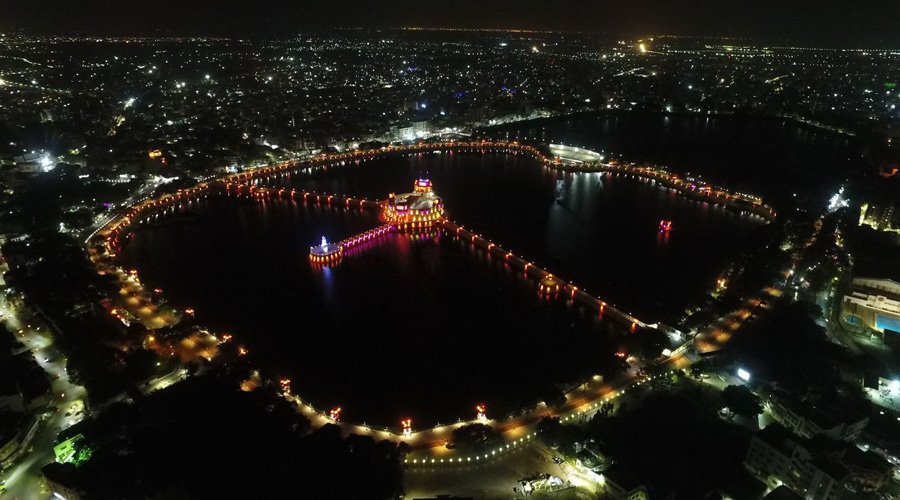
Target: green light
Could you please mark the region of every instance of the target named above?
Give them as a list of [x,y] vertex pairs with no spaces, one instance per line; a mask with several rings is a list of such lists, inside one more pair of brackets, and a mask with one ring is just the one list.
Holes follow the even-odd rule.
[[90,459],[93,453],[93,448],[86,446],[80,449],[79,449],[76,456],[72,462],[76,467],[79,466]]
[[57,462],[62,463],[72,463],[76,466],[79,466],[90,459],[93,453],[93,449],[86,445],[79,446],[85,439],[82,434],[78,434],[54,446],[53,450]]
[[54,446],[53,450],[57,462],[62,463],[67,463],[72,461],[77,452],[76,444],[85,438],[82,434],[78,434]]

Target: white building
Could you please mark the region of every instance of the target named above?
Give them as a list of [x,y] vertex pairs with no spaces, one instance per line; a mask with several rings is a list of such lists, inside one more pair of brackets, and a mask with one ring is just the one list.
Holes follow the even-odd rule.
[[783,484],[795,492],[808,500],[829,500],[841,498],[846,491],[844,485],[851,477],[849,470],[839,462],[825,455],[815,453],[807,446],[808,441],[794,436],[786,429],[778,425],[771,425],[752,437],[744,462],[745,467],[771,488],[775,488]]
[[848,324],[856,327],[872,329],[879,332],[883,335],[886,330],[900,332],[900,283],[888,279],[866,278],[854,278],[853,283],[853,292],[849,295],[845,295],[842,302],[842,319]]

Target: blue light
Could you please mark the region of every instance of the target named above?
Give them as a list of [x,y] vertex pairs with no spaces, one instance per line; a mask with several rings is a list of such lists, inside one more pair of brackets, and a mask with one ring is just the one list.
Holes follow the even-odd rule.
[[891,330],[893,334],[896,333],[900,334],[900,319],[895,318],[878,314],[876,316],[876,329],[883,331]]

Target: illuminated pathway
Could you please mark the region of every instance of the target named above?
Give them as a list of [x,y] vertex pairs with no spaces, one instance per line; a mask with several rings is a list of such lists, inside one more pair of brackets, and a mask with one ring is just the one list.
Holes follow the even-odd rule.
[[[484,251],[492,258],[501,260],[537,285],[537,293],[576,303],[600,316],[622,322],[632,329],[658,326],[649,325],[506,249],[484,236],[475,233],[444,217],[442,200],[431,192],[431,183],[424,179],[417,180],[412,193],[393,195],[381,201],[357,197],[318,193],[293,189],[264,187],[258,184],[299,172],[309,172],[363,162],[383,156],[450,151],[482,153],[500,153],[530,156],[549,168],[578,172],[606,171],[614,174],[649,179],[692,199],[719,205],[736,212],[753,214],[769,221],[775,217],[775,211],[756,197],[728,191],[690,178],[686,179],[657,168],[612,162],[603,163],[602,158],[582,150],[575,151],[578,161],[568,159],[569,153],[555,145],[545,149],[515,142],[497,141],[451,141],[324,155],[305,162],[287,162],[200,183],[195,187],[140,202],[102,227],[88,239],[88,253],[98,273],[114,275],[123,286],[117,301],[131,318],[140,321],[148,331],[177,323],[181,315],[193,312],[160,310],[155,304],[152,294],[144,290],[135,271],[127,272],[116,265],[115,257],[122,245],[137,227],[195,201],[212,196],[235,199],[250,199],[261,203],[282,200],[347,209],[372,211],[382,218],[384,225],[336,243],[311,247],[311,261],[318,265],[336,265],[345,256],[366,249],[364,243],[377,241],[379,237],[394,231],[415,233],[439,229]],[[644,382],[637,374],[631,373],[611,382],[593,380],[566,394],[567,402],[562,409],[552,410],[542,406],[525,416],[505,421],[490,421],[504,436],[506,444],[482,454],[465,456],[445,447],[455,427],[482,420],[473,420],[416,432],[411,423],[400,433],[349,423],[337,422],[345,433],[371,434],[375,437],[407,442],[414,450],[407,461],[410,466],[461,465],[488,461],[532,439],[537,422],[544,416],[553,415],[566,420],[593,413],[602,402],[616,397],[632,385]],[[334,422],[329,412],[313,408],[291,393],[289,380],[281,384],[286,398],[296,402],[301,411],[317,425]],[[663,365],[663,370],[684,368],[690,364],[681,347]],[[720,340],[722,329],[718,325],[709,332],[704,332],[704,341]],[[238,347],[239,354],[247,353],[243,347]],[[320,261],[314,257],[334,256]]]
[[[378,202],[363,199],[302,191],[261,187],[244,184],[228,184],[227,193],[263,201],[277,199],[311,202],[324,205],[347,208],[377,209],[388,224],[330,245],[334,251],[327,253],[324,244],[310,249],[319,255],[310,255],[313,262],[320,264],[337,264],[344,252],[359,243],[364,242],[391,231],[421,231],[437,227],[484,251],[493,258],[501,259],[512,268],[522,272],[523,276],[539,283],[539,290],[542,294],[555,297],[562,296],[591,310],[598,316],[611,318],[623,322],[634,332],[637,328],[654,327],[619,309],[600,298],[591,295],[574,284],[564,281],[532,262],[498,245],[489,239],[443,217],[443,204],[437,212],[396,215],[392,210],[391,199]],[[430,193],[430,182],[421,178],[418,182],[427,182]]]
[[[628,375],[615,382],[607,384],[600,381],[586,383],[566,395],[567,402],[562,408],[551,409],[542,404],[535,410],[523,416],[502,421],[477,419],[473,410],[473,419],[411,433],[408,437],[394,432],[389,429],[335,421],[331,419],[329,414],[316,409],[298,397],[288,393],[284,394],[287,399],[296,403],[301,412],[317,426],[331,423],[339,426],[345,434],[369,435],[376,439],[387,439],[408,443],[412,449],[406,461],[409,467],[421,468],[476,465],[492,461],[521,446],[529,444],[536,436],[536,426],[543,417],[558,417],[563,421],[590,418],[599,408],[602,403],[612,401],[627,391],[629,387],[642,384],[655,378],[667,376],[671,371],[688,367],[691,363],[686,357],[678,355],[669,359],[661,366],[666,370],[651,378],[643,378],[636,375]],[[488,423],[503,434],[504,443],[496,448],[477,454],[460,452],[445,446],[451,440],[453,429],[472,423]]]

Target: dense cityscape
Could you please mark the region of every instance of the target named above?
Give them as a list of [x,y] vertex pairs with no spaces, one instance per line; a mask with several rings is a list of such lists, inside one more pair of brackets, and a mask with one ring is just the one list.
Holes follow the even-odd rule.
[[21,499],[166,498],[339,498],[900,499],[900,48],[845,49],[739,38],[661,35],[621,36],[536,30],[363,29],[354,27],[269,38],[166,36],[54,35],[16,29],[0,34],[0,345],[0,497]]

